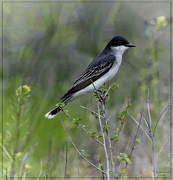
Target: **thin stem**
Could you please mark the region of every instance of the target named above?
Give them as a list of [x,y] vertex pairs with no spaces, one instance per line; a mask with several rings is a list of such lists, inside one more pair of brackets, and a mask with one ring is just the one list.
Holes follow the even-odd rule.
[[127,154],[127,151],[129,147],[129,145],[133,136],[134,128],[132,131],[129,139],[125,150],[125,154]]
[[149,128],[149,123],[144,115],[143,118],[146,124],[147,128]]
[[[79,106],[82,107],[82,108],[87,110],[93,113],[98,116],[99,116],[99,114],[93,110],[89,108],[85,107],[81,105]],[[104,117],[100,115],[102,118]]]
[[149,119],[150,127],[151,129],[151,120],[150,107],[149,94],[149,89],[148,91],[147,103],[148,113]]
[[[151,141],[151,138],[150,137],[144,128],[140,125],[140,127],[145,133],[149,140]],[[134,120],[137,125],[139,125],[138,121],[131,115],[128,113],[129,116]]]
[[[102,173],[102,176],[103,180],[104,180],[104,173]],[[99,158],[99,164],[101,164],[101,160]],[[101,166],[102,171],[103,169],[103,167]]]
[[[161,170],[163,170],[167,164],[171,159],[173,155],[172,153],[169,158],[164,165]],[[161,171],[160,171],[155,179],[156,180],[159,178]]]
[[64,176],[64,180],[67,175],[67,168],[68,156],[67,157],[68,151],[68,141],[66,141],[66,145],[65,152],[66,153],[65,156],[65,165]]
[[158,124],[162,116],[169,107],[170,107],[169,104],[168,105],[163,111],[160,115],[158,119],[154,128],[153,134],[153,138],[155,136],[155,132]]
[[156,159],[158,159],[159,156],[166,144],[170,138],[170,135],[169,138],[165,141],[157,155]]
[[113,86],[109,86],[109,87],[106,92],[104,96],[106,97],[112,87]]
[[148,92],[148,98],[146,99],[148,99],[147,103],[147,107],[148,111],[149,121],[151,123],[148,124],[150,139],[151,137],[152,152],[152,166],[153,176],[153,180],[155,179],[156,175],[156,166],[155,151],[154,136],[153,137],[152,128],[151,119],[150,108],[149,93],[149,89]]
[[[136,133],[136,135],[135,135],[133,144],[130,154],[130,159],[134,150],[135,143],[138,133],[141,122],[143,114],[143,110],[144,111],[143,109],[141,115],[139,122]],[[126,168],[128,164],[126,162]]]
[[[102,124],[101,117],[100,116],[98,117],[99,121],[100,127],[102,134],[103,141],[105,154],[106,160],[107,174],[107,179],[109,180],[110,178],[110,174],[109,159],[107,149],[105,137]],[[99,101],[98,103],[98,110],[99,116],[100,114]]]
[[[90,135],[88,131],[79,124],[80,123],[75,122],[76,125],[89,135]],[[103,143],[96,138],[92,136],[89,136],[92,138],[96,141],[103,146]],[[72,121],[74,120],[62,109],[62,112]]]
[[153,169],[152,167],[153,171],[153,177],[155,180],[156,172],[156,168],[155,155],[155,150],[154,141],[152,137],[152,163]]
[[80,156],[92,166],[98,170],[106,174],[108,174],[106,172],[96,166],[81,154],[79,150],[77,148],[70,136],[67,131],[64,125],[60,116],[59,114],[59,118],[63,128],[67,135],[70,140],[70,141],[77,152]]
[[112,152],[113,149],[111,141],[109,129],[108,120],[106,119],[105,110],[105,101],[101,100],[103,99],[107,96],[102,95],[105,96],[101,99],[100,100],[102,110],[103,114],[103,116],[106,126],[106,132],[109,146],[109,150],[111,158],[111,162],[112,168],[111,167],[114,177],[115,175],[115,166],[113,158],[113,150]]
[[[133,132],[135,130],[133,130],[128,141],[125,151],[125,154],[127,154],[127,152],[130,142],[132,138]],[[117,169],[117,174],[116,174],[118,177],[118,172],[119,172],[122,165],[122,163],[120,163]]]

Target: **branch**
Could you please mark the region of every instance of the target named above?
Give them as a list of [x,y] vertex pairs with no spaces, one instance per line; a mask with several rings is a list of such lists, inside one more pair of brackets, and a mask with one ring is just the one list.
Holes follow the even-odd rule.
[[[107,95],[112,86],[110,86],[106,92],[102,90],[99,95],[97,89],[95,92],[99,98],[99,101],[98,102],[100,103],[102,112],[103,114],[102,119],[105,121],[106,127],[107,140],[109,145],[109,150],[111,162],[112,168],[111,166],[111,170],[112,170],[114,177],[115,175],[115,166],[113,158],[113,149],[110,136],[109,128],[108,124],[108,120],[106,119],[105,108],[106,95]],[[100,117],[99,121],[101,121],[101,117],[100,113],[99,104],[98,105],[99,119]],[[107,160],[106,152],[105,150],[105,155]],[[105,145],[107,149],[106,142],[105,144]],[[102,127],[100,126],[100,128],[104,128]],[[106,166],[109,168],[110,170],[110,167]],[[102,134],[104,133],[103,131]],[[107,164],[108,166],[108,161]],[[108,178],[109,180],[109,175]]]
[[163,149],[170,138],[170,135],[169,137],[165,142],[158,153],[156,159],[158,159],[158,157]]
[[[151,138],[150,137],[144,128],[140,125],[140,127],[145,133],[149,140],[151,141]],[[128,113],[129,116],[134,120],[137,125],[139,125],[138,121],[131,115]]]
[[[139,129],[143,115],[144,108],[141,113],[141,115],[138,126],[134,140],[133,146],[131,150],[130,156],[130,158],[132,154],[134,149],[135,143]],[[126,164],[127,166],[127,163]]]
[[[87,110],[93,113],[98,116],[99,116],[99,114],[93,110],[89,108],[85,107],[81,105],[79,106],[82,107],[82,108]],[[104,117],[100,115],[102,118]]]
[[[150,107],[149,94],[149,89],[148,91],[147,104],[148,113],[149,117],[150,126],[149,127],[151,128],[151,120]],[[151,130],[152,129],[150,129],[150,130]]]
[[[107,176],[108,180],[110,179],[110,174],[109,163],[109,159],[107,149],[105,137],[102,124],[101,117],[100,116],[98,117],[99,121],[100,127],[102,134],[103,141],[105,154],[106,160],[107,174]],[[98,104],[98,111],[100,115],[99,101]]]
[[155,132],[158,124],[162,116],[165,112],[170,106],[169,103],[168,105],[163,111],[160,115],[158,119],[154,128],[153,134],[153,138],[155,136]]
[[59,118],[64,130],[65,131],[67,135],[70,140],[70,141],[79,155],[92,166],[98,170],[106,174],[108,174],[106,172],[96,166],[81,154],[79,150],[77,148],[70,136],[67,131],[64,125],[60,116],[59,114]]
[[156,175],[156,166],[155,151],[154,136],[153,137],[152,126],[151,119],[150,108],[149,93],[149,89],[148,91],[148,95],[147,100],[148,98],[147,103],[147,107],[149,119],[150,124],[149,122],[148,126],[149,132],[150,139],[151,137],[152,152],[152,166],[153,176],[153,180],[155,179]]
[[[171,159],[173,155],[172,153],[169,158],[164,165],[161,170],[163,170],[167,164]],[[156,180],[158,179],[161,172],[160,171],[155,179]]]
[[105,110],[105,101],[102,100],[106,98],[106,96],[105,96],[101,99],[100,100],[101,106],[103,114],[103,118],[105,122],[106,126],[106,130],[107,138],[109,146],[109,150],[111,158],[111,162],[112,168],[111,168],[113,172],[114,177],[115,175],[115,166],[113,158],[113,149],[111,141],[109,129],[108,120],[106,119]]
[[[92,136],[90,136],[89,132],[78,123],[76,121],[75,124],[85,132],[92,138],[96,141],[103,146],[103,143],[96,138]],[[72,121],[74,120],[62,109],[62,112]]]

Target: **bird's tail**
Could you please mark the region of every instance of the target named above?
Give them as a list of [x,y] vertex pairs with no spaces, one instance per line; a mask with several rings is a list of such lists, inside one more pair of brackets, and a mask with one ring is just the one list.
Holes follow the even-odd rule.
[[58,106],[56,107],[50,111],[46,114],[45,113],[45,118],[50,119],[54,118],[62,109],[60,106]]
[[62,103],[62,107],[59,107],[61,106],[57,106],[46,114],[45,113],[45,118],[50,119],[54,118],[62,109],[63,106],[64,108],[65,107],[71,99],[72,98],[71,94],[70,96],[68,96],[62,99],[61,97],[61,102],[59,103]]

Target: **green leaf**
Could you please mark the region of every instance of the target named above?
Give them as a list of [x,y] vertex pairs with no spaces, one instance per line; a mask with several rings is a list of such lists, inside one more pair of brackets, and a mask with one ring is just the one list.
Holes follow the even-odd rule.
[[117,157],[117,158],[121,163],[121,161],[125,161],[127,164],[131,164],[131,163],[129,155],[124,153],[120,153]]
[[104,164],[100,163],[99,164],[97,167],[101,169],[103,165]]
[[133,104],[129,103],[125,105],[126,110],[127,109],[131,107],[132,107]]
[[110,90],[112,91],[118,87],[119,87],[119,84],[117,83],[113,83],[111,86]]
[[102,138],[101,134],[100,136],[95,136],[96,139]]
[[109,159],[113,159],[117,156],[110,156]]
[[81,124],[79,125],[85,129],[87,128],[87,126],[83,124]]
[[103,132],[105,132],[109,126],[107,125],[108,126],[103,125]]
[[99,95],[95,93],[94,92],[94,96],[98,99],[99,99]]
[[100,87],[101,91],[107,91],[107,89],[106,85],[103,85]]
[[66,107],[65,106],[65,103],[60,102],[55,105],[58,106],[62,108]]
[[121,117],[122,117],[127,114],[127,111],[123,110],[125,111],[123,111],[118,115]]
[[136,138],[135,143],[136,144],[140,143],[141,139],[140,141],[140,138]]
[[119,135],[117,133],[116,135],[109,139],[113,140],[112,141],[116,139],[116,142],[118,138],[119,140]]
[[89,131],[88,133],[91,137],[95,137],[96,132],[93,132]]
[[80,155],[81,155],[87,158],[87,157],[91,157],[90,156],[87,152],[88,151],[83,150],[80,150]]
[[117,117],[117,121],[121,121],[121,117]]

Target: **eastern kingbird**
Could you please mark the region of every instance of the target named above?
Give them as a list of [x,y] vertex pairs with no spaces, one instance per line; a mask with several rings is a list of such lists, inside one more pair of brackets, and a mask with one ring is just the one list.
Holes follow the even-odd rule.
[[[109,42],[103,51],[99,54],[97,56],[89,65],[87,68],[79,77],[74,83],[69,91],[62,97],[61,98],[61,102],[66,104],[67,106],[67,103],[76,97],[81,95],[87,92],[97,89],[107,81],[114,77],[118,71],[120,66],[122,62],[122,56],[125,51],[130,47],[135,47],[135,45],[129,43],[125,38],[120,36],[116,36]],[[53,118],[61,111],[61,107],[57,106],[46,114],[45,117],[49,119]]]

